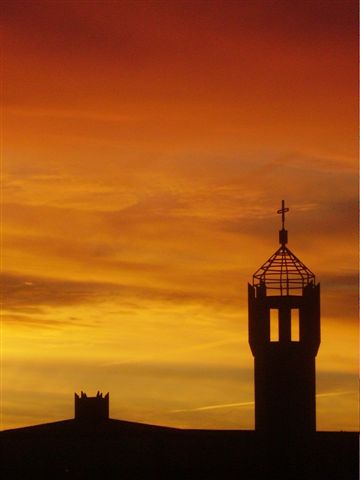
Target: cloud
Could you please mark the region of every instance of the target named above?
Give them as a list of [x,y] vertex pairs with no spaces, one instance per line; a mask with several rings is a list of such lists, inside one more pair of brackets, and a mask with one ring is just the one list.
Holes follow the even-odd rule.
[[[328,35],[342,41],[348,41],[352,39],[351,33],[356,32],[356,12],[351,1],[333,2],[325,7],[322,3],[312,4],[290,5],[285,1],[265,3],[259,0],[249,3],[229,3],[225,9],[216,1],[210,1],[205,9],[202,2],[193,2],[189,5],[178,1],[159,6],[158,2],[136,3],[128,2],[99,4],[95,2],[88,5],[85,12],[82,4],[65,3],[60,17],[57,6],[45,1],[41,1],[31,8],[21,1],[4,2],[4,21],[13,27],[18,34],[22,31],[24,35],[33,37],[33,45],[40,49],[54,49],[58,55],[65,53],[72,54],[86,51],[85,45],[95,57],[103,53],[106,60],[117,52],[131,64],[147,60],[139,48],[144,42],[148,43],[150,59],[154,57],[154,50],[157,46],[161,60],[168,58],[170,52],[176,55],[181,44],[191,59],[196,56],[200,42],[206,40],[211,48],[224,48],[229,40],[239,49],[236,40],[249,37],[254,31],[270,41],[274,39],[285,40],[291,44],[312,45],[328,41]],[[135,58],[130,62],[130,51]],[[196,52],[190,52],[190,46],[194,47]]]
[[[99,367],[99,373],[103,372],[113,375],[125,375],[141,377],[146,377],[188,379],[195,381],[202,379],[206,380],[229,381],[240,381],[241,378],[248,380],[252,378],[253,373],[251,368],[237,365],[228,365],[206,364],[195,362],[190,363],[186,362],[161,362],[148,359],[143,360],[140,356],[138,361],[136,360],[110,364],[105,363]],[[189,353],[192,350],[196,352],[196,347],[215,351],[215,347],[226,345],[226,342],[206,343],[189,347],[183,346],[181,350],[185,353]],[[240,340],[238,339],[232,342],[240,344]],[[251,356],[249,349],[249,360]]]
[[119,123],[136,122],[142,119],[135,116],[115,114],[115,115],[108,112],[103,113],[91,111],[81,110],[77,111],[72,109],[66,110],[35,109],[22,110],[18,108],[7,108],[7,114],[10,115],[38,118],[36,117],[42,117],[49,118],[53,117],[57,118],[72,119],[102,122],[112,122]]
[[3,290],[5,300],[3,306],[4,310],[28,313],[41,313],[41,307],[49,306],[54,307],[68,305],[87,304],[113,301],[125,307],[129,305],[140,308],[144,307],[144,303],[151,301],[166,302],[177,304],[198,302],[213,305],[220,305],[229,301],[229,298],[222,299],[196,290],[185,291],[143,286],[134,286],[118,283],[105,283],[86,281],[75,281],[52,278],[21,275],[9,273],[3,273]]
[[84,327],[90,326],[94,326],[89,323],[86,323],[83,319],[79,319],[75,317],[69,317],[65,319],[54,318],[47,315],[43,313],[45,313],[42,309],[38,309],[38,315],[29,314],[28,309],[24,309],[23,312],[21,308],[17,307],[13,310],[16,312],[20,310],[19,314],[13,313],[3,312],[3,316],[2,321],[9,325],[18,325],[25,326],[29,327],[54,328],[58,329],[59,327],[68,326],[74,325]]
[[[357,268],[357,168],[356,135],[357,113],[357,8],[353,1],[325,2],[252,1],[248,2],[174,2],[64,2],[4,0],[2,5],[5,69],[4,217],[3,221],[5,306],[9,310],[8,351],[24,361],[12,378],[17,385],[28,380],[21,374],[29,358],[76,357],[62,379],[64,390],[85,383],[89,389],[108,378],[80,368],[77,359],[92,356],[114,363],[155,353],[165,365],[172,353],[195,368],[193,377],[179,366],[121,370],[124,376],[117,380],[116,395],[127,397],[121,405],[130,415],[173,421],[162,412],[201,405],[223,405],[248,399],[234,396],[235,374],[223,371],[227,383],[223,383],[219,372],[211,379],[193,366],[200,360],[206,365],[216,361],[234,363],[236,344],[229,342],[229,332],[246,331],[246,283],[277,246],[279,219],[275,212],[283,198],[290,208],[287,223],[291,249],[315,272],[322,285],[323,331],[330,339],[326,362],[330,369],[350,370],[355,353],[351,350],[357,307],[355,275]],[[214,414],[219,415],[218,424],[234,426],[242,415],[220,408],[182,416],[181,422],[194,426],[214,425]],[[58,367],[33,377],[31,385],[41,386],[45,377],[57,391]],[[343,395],[335,399],[342,404],[341,414],[354,409]],[[340,366],[334,357],[341,349],[347,352]],[[79,324],[103,327],[77,331]],[[336,407],[332,404],[326,418],[333,420]],[[162,386],[157,394],[154,387],[157,377]],[[31,330],[32,326],[43,324],[47,329]],[[139,411],[134,404],[141,396]],[[178,398],[188,396],[183,405]],[[242,345],[248,340],[243,332]]]
[[[4,247],[10,252],[36,259],[39,271],[46,272],[46,263],[42,265],[42,258],[51,258],[54,265],[59,265],[58,277],[66,278],[74,267],[83,269],[83,286],[76,287],[71,283],[67,294],[65,284],[53,288],[50,281],[48,289],[53,299],[46,300],[53,304],[67,303],[92,302],[116,296],[123,301],[128,297],[134,299],[154,299],[180,303],[196,301],[211,304],[240,306],[238,298],[246,296],[238,286],[240,282],[246,283],[258,266],[266,260],[276,246],[279,221],[273,207],[273,188],[278,191],[283,183],[290,194],[290,212],[287,219],[291,249],[316,273],[323,286],[323,294],[331,308],[324,307],[328,315],[352,317],[354,311],[356,288],[355,240],[357,228],[357,196],[353,173],[331,159],[327,164],[326,158],[322,158],[309,168],[310,157],[293,155],[287,161],[259,160],[255,157],[251,167],[247,162],[244,167],[231,161],[228,169],[234,169],[235,176],[227,182],[215,178],[222,167],[215,162],[208,165],[209,178],[201,178],[197,186],[195,181],[188,180],[186,170],[181,173],[186,179],[186,186],[172,190],[169,185],[160,187],[159,192],[140,190],[128,205],[111,204],[112,210],[97,211],[90,206],[98,201],[92,189],[83,197],[88,199],[87,209],[10,203],[4,206],[9,233],[4,235]],[[259,178],[254,195],[245,187],[250,178]],[[345,193],[338,191],[337,181],[345,187]],[[346,312],[340,305],[346,296]],[[130,199],[132,195],[124,189],[123,194]],[[309,192],[304,202],[303,188]],[[321,180],[320,196],[316,187]],[[37,183],[40,177],[35,175],[32,180]],[[32,290],[37,299],[38,287]],[[322,253],[321,257],[315,253],[320,249]],[[56,176],[51,181],[62,180]],[[97,280],[87,283],[88,278]]]
[[23,307],[27,308],[37,306],[51,305],[53,306],[66,304],[70,305],[78,303],[82,303],[98,299],[103,299],[105,294],[110,292],[111,287],[114,294],[115,285],[98,284],[89,282],[80,282],[63,280],[6,273],[3,275],[5,303],[4,307],[7,309]]
[[330,272],[328,271],[322,274],[322,283],[327,290],[334,290],[338,291],[340,290],[344,292],[347,291],[353,291],[357,289],[359,281],[359,277],[356,271],[350,271],[346,273],[338,272]]
[[[18,192],[8,193],[8,203],[5,207],[6,219],[13,223],[19,216],[19,222],[34,217],[54,218],[52,228],[70,216],[78,219],[79,225],[84,225],[84,220],[112,230],[150,223],[157,225],[161,223],[173,224],[182,220],[186,226],[197,221],[213,229],[218,227],[234,232],[241,230],[249,234],[262,233],[269,230],[276,222],[275,207],[280,201],[279,197],[285,198],[291,209],[288,219],[290,225],[296,234],[311,229],[314,237],[329,234],[335,222],[340,232],[349,232],[356,229],[357,209],[357,188],[353,171],[332,159],[323,158],[319,160],[307,154],[289,154],[281,161],[270,158],[264,162],[259,153],[241,159],[224,155],[215,160],[212,156],[206,155],[189,162],[182,158],[158,161],[148,167],[143,161],[130,167],[118,162],[113,167],[113,171],[106,181],[97,182],[89,175],[63,177],[56,175],[50,176],[50,183],[38,181],[49,176],[31,175],[17,179],[13,174],[8,187],[17,188]],[[125,170],[125,176],[119,184],[117,177],[119,169]],[[340,183],[343,187],[342,192],[336,188]],[[308,193],[305,200],[303,193],[305,189]],[[297,215],[297,222],[293,221],[294,215]],[[27,205],[33,205],[32,211]]]

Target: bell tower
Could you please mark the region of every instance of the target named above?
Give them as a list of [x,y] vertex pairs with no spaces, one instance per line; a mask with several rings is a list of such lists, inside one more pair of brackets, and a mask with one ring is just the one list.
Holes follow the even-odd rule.
[[277,213],[281,214],[282,228],[279,232],[279,240],[280,246],[272,256],[254,273],[252,285],[248,285],[249,342],[254,359],[255,369],[255,429],[265,433],[304,434],[316,431],[315,374],[315,359],[320,343],[320,285],[315,283],[315,276],[287,247],[289,233],[285,229],[285,213],[289,211],[282,200],[282,207]]

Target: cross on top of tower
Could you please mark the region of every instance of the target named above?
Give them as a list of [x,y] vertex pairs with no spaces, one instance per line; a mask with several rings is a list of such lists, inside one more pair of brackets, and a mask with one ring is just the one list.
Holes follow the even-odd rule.
[[297,295],[305,287],[311,283],[315,284],[315,277],[313,273],[291,252],[287,246],[288,240],[288,231],[284,228],[285,220],[285,214],[290,210],[285,205],[285,201],[282,199],[281,208],[276,212],[282,216],[282,228],[279,232],[279,238],[280,248],[253,274],[253,286],[265,285],[268,292],[282,296]]
[[289,208],[285,208],[285,202],[286,201],[282,200],[282,204],[281,209],[277,210],[277,214],[281,214],[282,216],[282,229],[284,229],[285,219],[285,213],[289,211]]

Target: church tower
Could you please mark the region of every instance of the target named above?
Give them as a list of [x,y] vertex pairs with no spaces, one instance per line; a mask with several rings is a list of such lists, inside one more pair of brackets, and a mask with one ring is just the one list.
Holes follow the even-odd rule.
[[282,208],[276,212],[282,215],[282,228],[279,233],[280,248],[254,273],[252,285],[248,287],[249,342],[254,359],[255,367],[255,430],[265,433],[304,434],[316,431],[315,374],[315,359],[320,343],[320,285],[315,283],[315,276],[287,247],[288,233],[284,226],[285,214],[288,210],[282,200]]

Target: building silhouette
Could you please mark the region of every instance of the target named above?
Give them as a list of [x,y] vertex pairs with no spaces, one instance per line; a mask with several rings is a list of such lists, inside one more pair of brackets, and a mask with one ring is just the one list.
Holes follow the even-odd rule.
[[280,211],[282,218],[282,228],[280,232],[280,247],[254,275],[249,290],[249,341],[255,364],[255,430],[209,430],[172,428],[125,421],[109,418],[109,394],[98,393],[93,397],[75,393],[75,418],[51,423],[9,430],[0,433],[2,456],[0,471],[3,479],[24,478],[119,478],[130,480],[150,478],[162,479],[177,478],[192,479],[237,480],[241,478],[260,480],[271,478],[293,480],[356,480],[358,476],[358,436],[356,432],[316,432],[315,395],[315,359],[320,343],[320,289],[313,274],[287,247],[287,232],[284,226],[286,209],[283,201]]
[[284,226],[287,209],[282,200],[282,208],[278,211],[282,216],[282,228],[279,232],[280,248],[254,273],[252,285],[248,284],[249,341],[254,358],[255,373],[255,427],[257,431],[289,435],[310,433],[316,431],[315,372],[315,359],[320,343],[320,285],[315,283],[315,276],[287,247],[288,233]]

